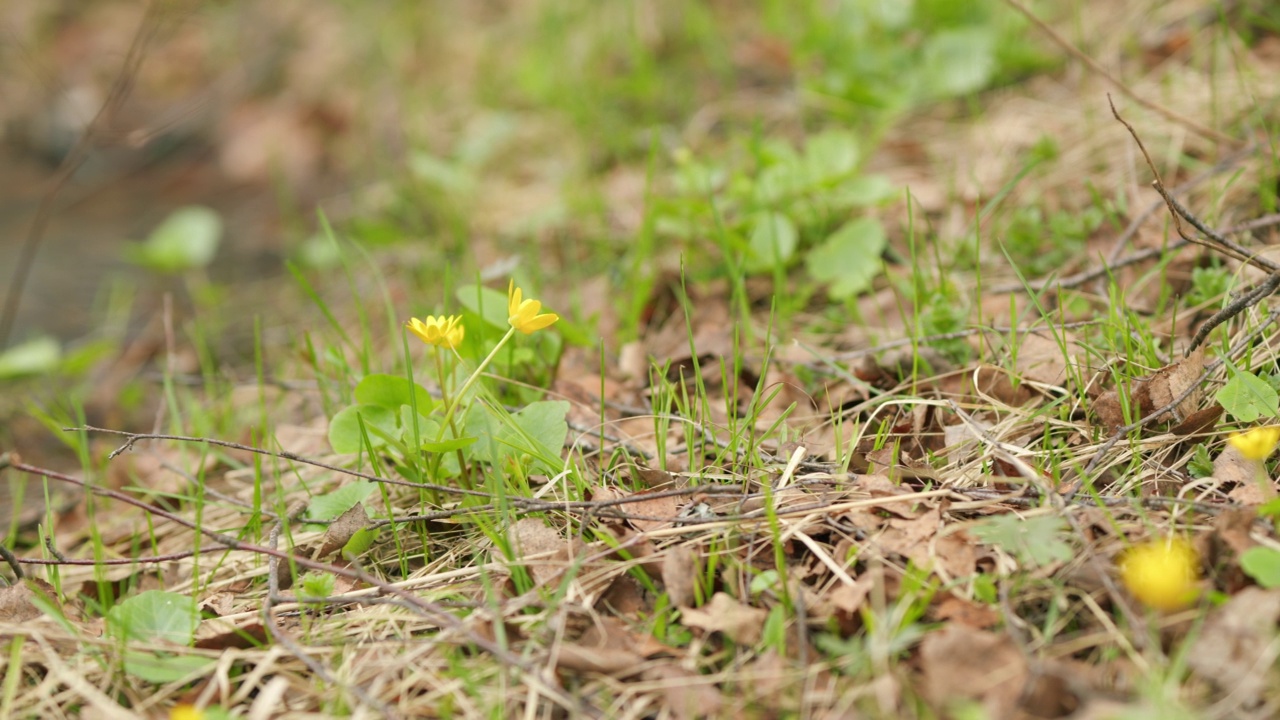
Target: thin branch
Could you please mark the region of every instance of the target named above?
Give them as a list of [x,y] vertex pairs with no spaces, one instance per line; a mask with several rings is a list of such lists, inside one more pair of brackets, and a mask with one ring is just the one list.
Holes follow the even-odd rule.
[[1137,103],[1163,116],[1167,119],[1181,125],[1206,138],[1235,146],[1245,142],[1203,125],[1166,107],[1140,96],[1098,62],[1086,54],[1033,13],[1020,0],[1005,0],[1006,4],[1018,11],[1056,44],[1096,73],[1110,82],[1121,92]]
[[[268,592],[261,610],[263,627],[276,643],[284,647],[306,666],[311,672],[329,685],[343,689],[356,696],[359,701],[386,718],[398,718],[389,706],[372,697],[364,687],[356,683],[347,683],[340,681],[331,674],[327,668],[313,657],[276,623],[274,608],[280,598],[279,589],[279,557],[271,556],[268,560]],[[296,519],[306,507],[300,502],[286,518],[281,518],[273,525],[268,538],[268,547],[277,551],[280,534],[287,519]]]
[[[1185,390],[1167,404],[1158,408],[1146,416],[1130,424],[1117,429],[1112,435],[1095,453],[1083,471],[1086,480],[1090,477],[1105,455],[1118,441],[1129,433],[1154,421],[1182,402],[1207,379],[1223,360],[1219,360],[1206,365],[1200,377]],[[1227,356],[1231,356],[1244,349],[1255,337],[1280,318],[1280,311],[1272,310],[1267,316],[1253,331],[1239,341],[1228,351]]]
[[105,101],[61,163],[49,188],[42,197],[13,268],[10,283],[0,315],[0,348],[7,346],[21,302],[22,295],[38,250],[53,215],[54,202],[63,188],[89,156],[104,128],[110,125],[116,114],[131,92],[147,47],[162,26],[164,17],[159,8],[163,3],[153,1],[148,7],[133,38],[122,68],[117,75]]

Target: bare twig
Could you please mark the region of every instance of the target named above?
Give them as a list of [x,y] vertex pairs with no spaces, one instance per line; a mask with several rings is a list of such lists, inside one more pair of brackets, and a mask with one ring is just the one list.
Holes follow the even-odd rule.
[[1086,54],[1033,13],[1020,0],[1004,0],[1007,4],[1024,16],[1056,44],[1096,73],[1112,83],[1117,89],[1137,103],[1163,116],[1167,119],[1181,125],[1206,138],[1235,146],[1242,144],[1242,140],[1230,136],[1203,125],[1164,106],[1140,96],[1098,62]]
[[[268,592],[261,609],[263,626],[274,642],[286,648],[315,675],[330,685],[348,691],[362,703],[386,718],[394,718],[398,717],[389,706],[372,697],[360,684],[342,682],[333,676],[326,667],[314,658],[286,632],[277,624],[274,612],[275,604],[280,600],[279,587],[279,558],[273,555],[268,558]],[[268,546],[273,550],[278,550],[279,537],[287,518],[280,518],[272,527],[268,537]],[[298,517],[306,507],[300,503],[289,514],[289,520]]]
[[[1059,516],[1066,520],[1081,543],[1089,542],[1074,513],[1069,511],[1063,494],[1048,486],[1044,473],[1028,464],[1013,452],[1019,448],[1009,446],[995,439],[953,400],[949,402],[952,411],[960,417],[970,432],[998,458],[1014,467],[1020,475],[1036,488]],[[1086,560],[1093,568],[1115,604],[1133,627],[1139,626],[1138,617],[1116,585],[1110,574],[1093,553],[1085,553]],[[1141,647],[1146,638],[1140,635],[1133,638],[1135,646]]]
[[97,142],[131,92],[148,45],[157,34],[164,21],[163,2],[152,2],[148,7],[133,38],[122,68],[117,75],[104,103],[61,163],[48,189],[42,197],[13,268],[10,283],[0,315],[0,348],[5,347],[8,343],[35,256],[53,214],[53,205],[60,192],[87,158]]
[[[1090,477],[1105,455],[1118,441],[1129,433],[1154,421],[1182,402],[1203,383],[1222,361],[1221,359],[1206,365],[1202,374],[1181,393],[1167,404],[1158,408],[1146,416],[1130,424],[1117,429],[1112,435],[1095,453],[1083,471],[1085,477]],[[1255,337],[1280,318],[1280,311],[1272,310],[1267,316],[1253,331],[1239,341],[1228,350],[1227,357],[1232,356],[1247,346]]]
[[10,567],[18,580],[22,580],[24,576],[19,560],[9,549],[0,543],[0,555]]
[[[1213,329],[1275,292],[1280,285],[1280,266],[1267,258],[1258,256],[1211,229],[1177,201],[1166,189],[1150,156],[1133,126],[1119,114],[1113,102],[1108,98],[1113,115],[1126,128],[1137,144],[1154,178],[1152,185],[1164,200],[1174,221],[1176,231],[1183,240],[1202,245],[1259,268],[1270,274],[1269,278],[1256,288],[1240,296],[1205,321],[1194,336],[1184,352],[1187,357],[1198,347]],[[1198,231],[1211,239],[1212,243],[1193,237],[1186,232],[1181,223],[1184,219]]]

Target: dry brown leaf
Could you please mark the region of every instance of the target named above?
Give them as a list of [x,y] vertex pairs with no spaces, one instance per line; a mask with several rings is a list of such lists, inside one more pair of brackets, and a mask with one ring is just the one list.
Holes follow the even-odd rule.
[[[908,519],[889,518],[880,534],[871,540],[886,551],[898,554],[913,561],[920,567],[931,567],[933,563],[929,542],[941,527],[941,514],[939,509],[935,507],[927,510],[917,517]],[[972,565],[972,549],[969,545],[969,557],[960,564]],[[962,549],[963,546],[950,541],[949,545],[956,545],[956,549]]]
[[554,654],[556,669],[587,672],[624,677],[642,669],[643,657],[638,654],[623,649],[592,647],[565,642],[556,647]]
[[1226,509],[1216,517],[1213,522],[1214,534],[1238,556],[1258,544],[1250,535],[1252,525],[1257,516],[1256,508]]
[[1007,405],[1016,407],[1024,404],[1037,396],[1025,383],[1019,383],[1015,386],[1007,371],[994,365],[984,364],[978,366],[972,375],[965,376],[973,383],[973,388],[967,392],[975,392],[992,397]]
[[1068,335],[1065,339],[1066,354],[1056,338],[1030,331],[1020,337],[1016,355],[1015,368],[1023,378],[1038,384],[1056,388],[1064,387],[1068,379],[1068,358],[1080,358],[1087,357],[1083,348]]
[[43,611],[32,601],[38,598],[56,605],[56,592],[50,584],[38,578],[26,578],[22,582],[6,587],[0,587],[0,622],[13,623],[21,623],[28,622],[42,615]]
[[1172,434],[1184,437],[1202,434],[1214,428],[1225,411],[1221,404],[1214,402],[1211,406],[1195,411],[1170,430]]
[[1269,493],[1256,482],[1239,485],[1228,492],[1228,500],[1243,506],[1252,507],[1263,505],[1275,497],[1274,491]]
[[672,715],[679,720],[692,720],[696,718],[719,717],[723,703],[723,696],[707,677],[672,663],[658,665],[644,670],[643,676],[646,680],[660,682],[665,702]]
[[965,531],[957,531],[943,535],[939,535],[929,551],[931,556],[929,565],[921,566],[939,568],[945,571],[951,580],[966,577],[974,573],[977,560],[977,553],[973,539]]
[[1251,506],[1260,505],[1276,497],[1274,485],[1269,481],[1264,484],[1265,470],[1260,462],[1246,458],[1234,445],[1228,444],[1213,462],[1213,479],[1222,484],[1235,484],[1234,488],[1229,491],[1228,496],[1231,500],[1242,505]]
[[[1144,402],[1144,416],[1170,404],[1185,391],[1193,387],[1197,382],[1204,369],[1204,347],[1202,346],[1188,356],[1155,372],[1147,384],[1150,400],[1149,409]],[[1199,409],[1201,393],[1197,388],[1173,408],[1174,419],[1180,422],[1189,417]]]
[[767,611],[740,603],[726,593],[718,592],[702,608],[681,608],[681,623],[687,627],[700,629],[708,633],[720,632],[739,645],[751,646],[758,642],[761,636],[763,624],[767,616]]
[[1257,484],[1257,462],[1244,457],[1236,447],[1228,444],[1215,459],[1213,465],[1213,478],[1220,483],[1243,484]]
[[956,622],[971,628],[980,629],[988,629],[998,624],[1000,620],[999,612],[991,606],[970,601],[950,593],[946,593],[933,607],[932,614],[936,620]]
[[692,549],[684,545],[673,548],[664,555],[662,567],[662,577],[671,605],[678,607],[692,607],[695,597],[695,587],[697,582],[698,568],[697,558]]
[[920,658],[924,679],[922,684],[929,701],[942,710],[958,701],[978,701],[992,720],[1014,717],[1020,696],[1029,676],[1027,664],[1023,655],[1008,636],[975,629],[959,623],[950,623],[941,630],[927,635],[921,645]]
[[[1204,367],[1204,352],[1202,346],[1190,355],[1177,362],[1162,368],[1148,376],[1135,381],[1130,400],[1130,411],[1135,421],[1167,406],[1185,391],[1196,384]],[[1118,390],[1109,390],[1094,400],[1093,409],[1102,424],[1112,430],[1126,425]],[[1201,400],[1201,391],[1197,387],[1183,400],[1168,411],[1161,414],[1156,420],[1172,420],[1180,425],[1193,425],[1204,421],[1203,417],[1197,414]]]
[[238,649],[247,649],[267,646],[271,643],[271,638],[265,627],[260,622],[254,621],[247,625],[197,639],[193,647],[204,649],[224,650],[233,648]]
[[330,523],[325,532],[317,557],[327,557],[341,550],[359,530],[369,527],[370,521],[363,503],[357,503]]
[[1189,665],[1194,672],[1210,680],[1247,706],[1256,704],[1267,688],[1275,687],[1280,678],[1274,670],[1275,657],[1271,647],[1276,641],[1277,633],[1276,625],[1280,618],[1280,590],[1250,587],[1244,589],[1210,615],[1188,656]]
[[633,486],[648,489],[669,489],[677,483],[677,477],[668,471],[635,465],[631,469],[630,476],[633,482]]
[[522,518],[512,525],[509,531],[509,537],[520,558],[532,558],[526,565],[535,583],[540,586],[557,579],[568,566],[570,558],[570,547],[568,541],[560,536],[558,532],[537,518]]
[[230,592],[215,592],[204,598],[200,603],[201,610],[212,614],[217,617],[228,615],[232,613],[234,606],[235,594]]
[[1092,408],[1098,419],[1100,425],[1111,431],[1124,427],[1127,423],[1124,413],[1119,392],[1115,390],[1108,390],[1094,400]]
[[[638,529],[645,532],[670,527],[674,524],[669,520],[664,520],[660,518],[677,518],[679,497],[671,495],[665,495],[631,502],[619,507],[630,516],[644,516],[642,517],[629,517],[628,522]],[[632,498],[643,498],[647,493],[636,493]]]

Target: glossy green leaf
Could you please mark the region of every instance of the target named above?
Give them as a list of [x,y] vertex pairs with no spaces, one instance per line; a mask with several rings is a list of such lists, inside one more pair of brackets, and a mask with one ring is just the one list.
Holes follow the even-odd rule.
[[214,210],[199,206],[186,206],[174,211],[152,231],[144,243],[131,245],[126,248],[126,256],[134,262],[162,272],[177,272],[205,267],[213,260],[223,233],[223,223],[220,215]]
[[457,289],[455,295],[459,301],[465,308],[479,316],[488,324],[504,330],[509,327],[508,320],[507,293],[476,285],[465,285]]
[[1272,548],[1263,546],[1257,546],[1248,549],[1240,555],[1239,561],[1241,569],[1263,587],[1268,589],[1280,587],[1280,552]]
[[58,341],[48,336],[37,338],[12,347],[0,353],[0,379],[45,373],[57,369],[61,358],[61,350]]
[[745,268],[750,272],[758,272],[769,271],[776,267],[784,267],[794,254],[798,243],[798,232],[793,222],[785,215],[775,212],[758,213],[753,222],[753,228],[749,242]]
[[845,298],[853,296],[869,288],[873,279],[880,274],[882,267],[880,256],[887,244],[884,229],[876,219],[860,218],[846,224],[807,254],[806,265],[808,272],[814,280],[827,284],[829,294],[835,298]]
[[1277,392],[1269,383],[1250,372],[1241,370],[1236,372],[1232,378],[1217,391],[1215,398],[1230,415],[1242,422],[1252,422],[1263,416],[1274,417],[1280,414],[1280,397]]
[[426,389],[421,386],[410,382],[405,376],[386,374],[370,374],[363,378],[355,389],[355,398],[358,403],[383,407],[396,411],[402,406],[410,406],[415,399],[417,412],[424,415],[429,414],[434,406],[434,400]]
[[195,600],[187,596],[159,590],[149,590],[121,601],[108,612],[106,626],[107,634],[119,640],[147,642],[162,641],[186,646],[191,643],[200,618]]
[[346,407],[334,415],[330,422],[328,434],[330,443],[335,453],[356,453],[364,449],[361,420],[364,424],[371,444],[375,449],[386,444],[385,439],[372,429],[376,428],[393,437],[398,436],[397,419],[397,412],[383,406],[358,404]]

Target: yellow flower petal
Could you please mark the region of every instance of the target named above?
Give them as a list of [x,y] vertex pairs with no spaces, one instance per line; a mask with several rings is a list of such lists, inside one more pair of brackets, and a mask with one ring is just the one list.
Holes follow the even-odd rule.
[[429,316],[424,320],[412,317],[406,324],[406,328],[425,343],[449,349],[456,348],[461,342],[465,333],[465,329],[461,322],[461,316]]
[[204,711],[190,704],[183,703],[175,706],[170,710],[169,717],[170,720],[202,720],[205,716]]
[[1246,459],[1262,461],[1266,459],[1275,449],[1280,440],[1280,426],[1254,428],[1242,433],[1236,433],[1228,438],[1228,442],[1240,452]]
[[542,307],[540,301],[529,299],[524,299],[520,288],[514,286],[514,279],[509,283],[508,298],[509,325],[527,335],[550,326],[559,320],[559,316],[553,313],[539,314]]
[[1193,602],[1198,594],[1197,581],[1199,560],[1193,546],[1182,540],[1164,541],[1160,540],[1133,547],[1125,552],[1120,561],[1121,576],[1126,588],[1143,604],[1157,610],[1170,611],[1185,608]]

